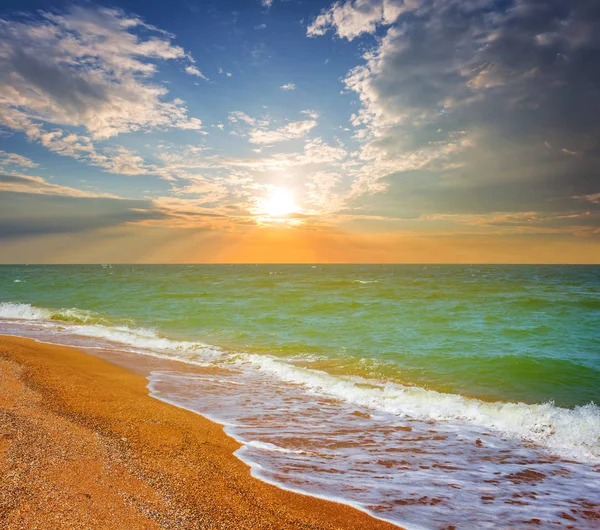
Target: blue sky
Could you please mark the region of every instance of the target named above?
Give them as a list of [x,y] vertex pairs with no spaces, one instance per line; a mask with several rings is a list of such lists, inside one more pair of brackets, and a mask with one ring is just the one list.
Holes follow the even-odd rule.
[[594,1],[392,0],[316,1],[248,0],[241,2],[2,2],[0,44],[0,248],[2,261],[386,261],[597,262],[600,258],[599,231],[600,107],[600,9]]

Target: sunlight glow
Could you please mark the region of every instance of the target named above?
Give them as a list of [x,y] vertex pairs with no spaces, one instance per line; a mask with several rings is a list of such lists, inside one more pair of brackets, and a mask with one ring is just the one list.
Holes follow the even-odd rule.
[[273,219],[284,218],[299,211],[299,207],[295,203],[292,191],[285,188],[273,188],[270,192],[268,197],[261,199],[258,204],[259,208],[259,213]]

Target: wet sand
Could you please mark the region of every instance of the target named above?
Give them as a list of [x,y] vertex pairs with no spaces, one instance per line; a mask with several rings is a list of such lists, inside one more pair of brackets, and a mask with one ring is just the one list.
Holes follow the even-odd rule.
[[240,446],[225,434],[221,426],[195,414],[149,397],[144,377],[76,349],[38,343],[30,339],[0,337],[0,507],[0,527],[10,529],[204,529],[340,529],[397,530],[397,526],[377,520],[351,507],[286,491],[251,477],[249,468],[232,454]]

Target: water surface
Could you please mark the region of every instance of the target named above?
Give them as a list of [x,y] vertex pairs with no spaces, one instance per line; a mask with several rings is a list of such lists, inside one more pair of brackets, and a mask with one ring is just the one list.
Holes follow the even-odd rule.
[[582,528],[597,528],[600,449],[600,329],[600,268],[584,266],[289,265],[97,266],[0,266],[0,331],[52,341],[183,361],[178,367],[155,365],[149,377],[152,395],[196,411],[226,424],[228,432],[244,444],[238,455],[251,464],[255,475],[286,487],[351,503],[389,520],[417,528],[498,528],[498,521],[515,528],[536,524]]

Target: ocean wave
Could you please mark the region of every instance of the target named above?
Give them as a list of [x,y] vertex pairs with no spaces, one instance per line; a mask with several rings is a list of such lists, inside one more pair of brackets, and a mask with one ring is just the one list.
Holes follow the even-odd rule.
[[0,304],[0,318],[23,320],[35,320],[67,323],[69,328],[60,328],[60,331],[65,331],[71,334],[100,339],[133,347],[147,354],[162,354],[156,356],[192,363],[199,361],[199,357],[212,359],[220,356],[222,352],[217,348],[201,342],[175,340],[162,336],[154,330],[142,327],[134,327],[116,324],[110,324],[108,320],[100,314],[80,309],[61,309],[57,310],[36,307],[28,304],[6,302]]
[[52,315],[52,311],[51,310],[35,307],[29,304],[6,302],[0,303],[0,318],[5,318],[25,320],[39,320],[50,319]]
[[94,312],[75,308],[54,310],[52,309],[35,307],[30,304],[20,303],[5,302],[0,304],[0,318],[6,318],[24,320],[52,320],[72,323],[87,324],[106,323],[107,319],[103,316]]
[[173,340],[160,335],[152,329],[142,328],[133,328],[125,326],[77,325],[69,328],[69,332],[80,335],[98,338],[127,345],[149,351],[169,352],[183,354],[173,357],[186,363],[195,359],[189,355],[201,353],[202,356],[219,357],[221,352],[216,348],[200,342],[184,341]]
[[592,403],[570,409],[556,406],[552,403],[534,404],[503,402],[488,402],[455,394],[444,393],[415,386],[351,376],[332,375],[323,371],[303,367],[269,355],[237,353],[228,356],[225,351],[201,342],[175,340],[161,335],[152,329],[102,323],[102,316],[91,312],[74,309],[51,310],[26,304],[5,302],[0,304],[0,318],[60,322],[64,322],[66,327],[56,328],[57,332],[89,337],[133,347],[137,352],[192,364],[202,365],[225,357],[237,363],[251,366],[284,382],[303,386],[306,390],[358,405],[408,418],[437,421],[466,423],[495,431],[510,437],[537,444],[562,457],[585,461],[600,462],[600,407]]
[[104,315],[91,311],[75,308],[52,309],[36,307],[30,304],[5,302],[0,304],[0,318],[6,318],[22,320],[48,320],[76,324],[110,324],[110,322]]
[[240,362],[250,363],[263,372],[271,374],[284,382],[301,385],[310,391],[330,396],[346,402],[408,418],[439,421],[463,422],[498,432],[506,436],[543,446],[552,453],[562,457],[585,461],[600,462],[600,407],[592,403],[572,409],[557,407],[553,403],[533,404],[502,402],[488,402],[455,394],[443,393],[418,387],[409,387],[394,383],[365,380],[361,378],[333,376],[325,372],[292,365],[272,357],[250,354]]

